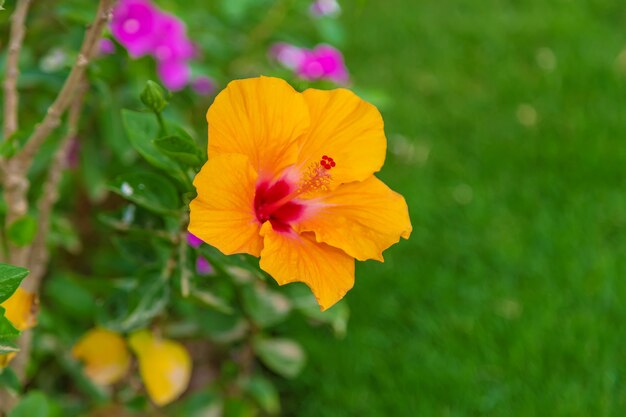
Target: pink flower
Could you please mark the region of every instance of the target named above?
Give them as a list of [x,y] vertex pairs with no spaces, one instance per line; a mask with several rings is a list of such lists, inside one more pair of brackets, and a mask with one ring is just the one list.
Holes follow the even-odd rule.
[[183,89],[186,86],[190,79],[191,74],[191,70],[187,62],[183,60],[171,60],[169,61],[159,62],[157,66],[157,72],[162,82],[169,90],[176,91]]
[[306,50],[284,42],[280,42],[273,45],[270,49],[270,56],[283,65],[283,66],[292,70],[296,70],[302,63],[306,57]]
[[191,84],[192,88],[196,94],[205,96],[210,95],[215,91],[215,82],[209,77],[205,76],[201,76],[194,79]]
[[323,77],[339,84],[345,84],[348,80],[348,73],[345,65],[343,56],[341,52],[335,48],[329,45],[319,45],[313,50],[313,54],[317,63],[321,66]]
[[338,4],[337,0],[316,0],[310,5],[309,11],[312,15],[316,17],[327,16],[334,16],[338,15],[341,11],[340,5]]
[[187,37],[185,25],[176,17],[169,14],[161,13],[153,34],[154,40],[154,45],[153,54],[156,60],[162,62],[175,60],[179,61],[191,59],[194,54],[194,47]]
[[70,141],[66,157],[66,167],[69,169],[75,169],[79,166],[80,160],[80,152],[81,144],[79,138],[75,135]]
[[203,242],[202,240],[193,234],[189,232],[187,234],[187,241],[188,245],[194,248],[198,248]]
[[344,62],[344,58],[340,51],[329,45],[322,44],[317,46],[311,50],[284,43],[276,43],[270,50],[270,55],[285,67],[294,71],[300,78],[311,81],[322,79],[327,79],[339,84],[344,84],[348,82],[349,78],[348,72]]
[[191,70],[188,61],[195,55],[195,47],[187,36],[185,24],[175,16],[163,12],[147,0],[122,0],[114,10],[111,26],[113,35],[128,51],[131,56],[138,57],[147,54],[152,55],[157,62],[157,72],[164,85],[171,90],[180,90],[188,84],[191,74]]
[[116,48],[114,42],[107,38],[103,38],[99,40],[98,51],[99,55],[109,55],[115,53]]
[[146,0],[121,0],[113,11],[113,17],[111,23],[111,30],[113,35],[128,51],[131,56],[138,57],[153,52],[155,40],[154,35],[155,29],[160,17],[159,10],[150,2]]
[[198,256],[196,262],[196,271],[198,274],[203,276],[210,275],[215,271],[209,261],[205,258],[201,256]]

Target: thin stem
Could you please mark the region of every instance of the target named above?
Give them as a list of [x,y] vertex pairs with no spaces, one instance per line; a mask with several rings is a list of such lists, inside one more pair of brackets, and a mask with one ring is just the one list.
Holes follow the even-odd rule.
[[179,264],[181,276],[180,275],[181,283],[181,293],[184,298],[188,297],[190,293],[190,272],[187,265],[187,260],[188,248],[186,236],[186,231],[180,233],[179,250]]
[[88,86],[83,82],[74,101],[69,109],[67,125],[67,132],[60,144],[48,169],[48,173],[38,205],[38,229],[30,254],[29,263],[31,270],[29,280],[24,284],[28,284],[26,289],[32,292],[37,292],[42,278],[45,272],[49,257],[46,242],[50,226],[50,219],[52,210],[59,197],[59,186],[68,158],[72,143],[76,139],[84,95]]
[[161,132],[166,135],[167,133],[167,131],[165,123],[163,118],[161,112],[154,112],[157,118],[157,119]]
[[19,74],[19,56],[25,33],[25,20],[32,0],[18,0],[14,11],[11,17],[11,25],[8,51],[6,63],[4,86],[4,123],[3,134],[6,141],[18,128],[18,118],[19,98],[17,90],[17,81]]
[[[4,195],[7,206],[7,214],[4,222],[7,227],[19,218],[26,214],[28,207],[27,193],[30,185],[27,178],[27,174],[33,159],[42,144],[56,127],[60,124],[61,117],[75,98],[76,93],[82,81],[87,65],[96,52],[101,33],[111,16],[111,10],[116,0],[100,0],[94,22],[87,31],[77,60],[57,97],[49,109],[41,123],[37,124],[34,131],[23,149],[6,163],[3,177]],[[9,261],[14,264],[26,266],[29,255],[29,248],[11,245],[9,249]]]
[[47,113],[41,123],[37,125],[33,133],[28,140],[22,151],[15,157],[19,159],[25,164],[29,164],[41,145],[58,125],[61,117],[74,99],[77,90],[80,84],[86,69],[90,61],[97,51],[98,43],[101,37],[102,31],[112,16],[112,8],[116,0],[100,0],[95,21],[87,31],[82,46],[75,63],[70,73],[56,99],[48,109]]

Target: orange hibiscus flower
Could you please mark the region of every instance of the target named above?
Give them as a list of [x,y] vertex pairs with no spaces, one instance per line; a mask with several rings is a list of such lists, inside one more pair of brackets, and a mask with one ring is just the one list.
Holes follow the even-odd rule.
[[298,93],[282,79],[261,77],[231,82],[217,97],[207,113],[209,132],[208,160],[194,180],[198,195],[190,204],[190,232],[226,254],[247,253],[260,258],[260,266],[281,285],[297,281],[303,282],[310,287],[323,311],[339,301],[353,285],[355,260],[375,259],[383,262],[382,251],[403,238],[407,239],[412,229],[405,200],[373,175],[382,167],[385,158],[386,146],[382,117],[376,108],[345,89],[326,91],[311,89]]

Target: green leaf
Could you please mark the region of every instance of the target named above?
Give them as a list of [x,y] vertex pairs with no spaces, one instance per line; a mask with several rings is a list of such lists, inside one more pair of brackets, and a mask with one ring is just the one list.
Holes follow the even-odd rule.
[[122,111],[122,119],[126,133],[132,145],[150,164],[167,171],[176,170],[180,170],[176,163],[159,151],[154,143],[159,134],[159,129],[154,114],[150,113],[142,113],[124,109]]
[[103,326],[112,330],[125,333],[148,326],[151,320],[165,309],[169,301],[170,292],[166,282],[159,277],[152,276],[147,276],[144,282],[137,286],[130,288],[125,288],[118,293],[114,294],[109,304],[109,308],[113,311],[112,318],[104,321]]
[[154,140],[154,142],[157,148],[164,154],[184,164],[192,166],[197,166],[203,163],[202,152],[196,143],[190,137],[182,136],[169,136]]
[[233,309],[226,301],[214,294],[210,292],[199,289],[194,289],[191,293],[192,297],[193,297],[204,305],[208,306],[216,311],[226,314],[233,314]]
[[265,328],[276,324],[284,320],[288,315],[291,309],[291,303],[286,297],[279,293],[268,289],[264,283],[256,281],[251,284],[244,287],[242,292],[243,304],[245,310],[260,327]]
[[36,219],[28,215],[26,215],[16,220],[8,227],[7,236],[16,246],[26,246],[32,242],[37,232],[37,223]]
[[22,387],[20,382],[18,378],[13,369],[9,367],[6,367],[2,370],[0,370],[0,387],[4,387],[13,393],[17,393],[21,391]]
[[23,279],[27,276],[29,272],[27,269],[2,263],[0,263],[0,303],[2,303],[12,295],[19,286]]
[[[14,341],[15,337],[9,337],[11,338],[4,337],[0,337],[0,354],[4,354],[16,352],[20,351]],[[0,321],[5,320],[7,320],[4,318],[0,318]]]
[[259,375],[255,375],[245,382],[244,387],[245,391],[254,399],[262,410],[268,414],[273,415],[278,415],[280,412],[280,398],[278,392],[272,383],[267,379]]
[[175,403],[175,412],[170,415],[174,415],[188,417],[202,417],[217,416],[221,415],[221,399],[218,393],[205,388],[189,394]]
[[50,305],[57,317],[66,316],[71,318],[81,323],[87,323],[92,322],[97,306],[94,297],[91,292],[81,286],[78,281],[70,278],[65,275],[55,275],[48,280],[44,289]]
[[144,171],[137,171],[124,174],[117,177],[110,186],[111,190],[142,207],[154,212],[162,214],[171,214],[180,208],[181,204],[176,187],[167,177],[152,172]]
[[8,417],[48,417],[50,413],[48,401],[46,397],[42,392],[36,391],[32,391],[24,396],[14,409],[8,414]]
[[257,411],[252,403],[248,402],[246,399],[240,398],[231,397],[226,399],[224,403],[224,407],[223,414],[224,417],[253,417],[257,415]]
[[[5,316],[5,309],[0,306],[0,340],[10,341],[14,340],[20,333],[13,325]],[[14,351],[10,345],[7,349],[10,351]]]
[[24,130],[18,130],[15,132],[5,140],[0,141],[0,156],[4,157],[8,159],[14,156],[17,152],[23,145],[29,136],[29,133]]
[[297,284],[284,287],[284,292],[291,301],[295,309],[309,319],[314,322],[330,325],[336,337],[341,337],[345,336],[350,313],[349,307],[345,299],[339,302],[329,309],[324,311],[320,311],[319,305],[308,287],[303,284]]
[[[95,104],[94,114],[97,118],[100,137],[106,142],[98,144],[97,152],[101,152],[103,146],[109,147],[115,156],[126,165],[130,164],[137,155],[133,148],[127,135],[124,134],[124,130],[120,108],[120,97],[112,91],[111,83],[105,80],[94,77],[93,83],[99,98]],[[98,160],[92,153],[88,160],[92,165]],[[82,146],[86,142],[90,141],[81,141]],[[81,156],[83,152],[83,148],[81,147]]]
[[258,338],[254,342],[254,348],[256,353],[259,358],[269,369],[286,378],[292,378],[298,375],[305,365],[306,359],[305,353],[299,344],[289,339],[278,338],[274,339]]

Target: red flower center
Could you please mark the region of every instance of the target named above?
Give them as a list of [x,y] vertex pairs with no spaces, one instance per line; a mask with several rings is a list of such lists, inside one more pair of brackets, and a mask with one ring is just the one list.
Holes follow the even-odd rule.
[[286,180],[281,180],[271,185],[267,182],[262,182],[257,185],[254,203],[255,212],[257,219],[261,224],[269,220],[276,231],[290,231],[290,223],[298,219],[303,212],[305,206],[291,201],[284,201],[290,197],[292,187]]
[[294,198],[321,190],[325,190],[332,179],[328,171],[337,165],[333,159],[325,154],[319,163],[312,163],[297,186],[289,183],[285,180],[280,180],[272,184],[265,182],[257,184],[254,202],[255,213],[258,221],[263,223],[269,220],[276,231],[287,231],[291,230],[290,224],[300,218],[304,211],[304,205],[293,201]]

